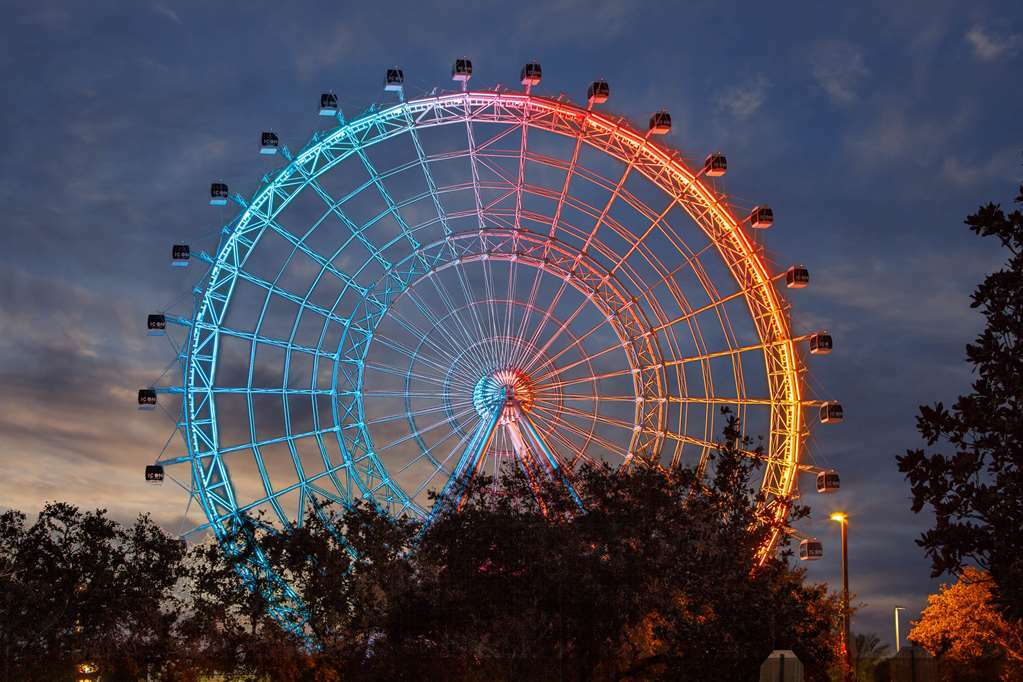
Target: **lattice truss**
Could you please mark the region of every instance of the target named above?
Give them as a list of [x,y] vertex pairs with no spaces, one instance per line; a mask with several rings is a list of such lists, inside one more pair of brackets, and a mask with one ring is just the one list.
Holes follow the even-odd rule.
[[569,488],[572,469],[587,460],[621,465],[703,466],[720,435],[722,407],[731,407],[748,433],[764,435],[762,485],[772,505],[795,489],[805,435],[804,409],[822,404],[805,398],[799,343],[810,336],[794,334],[776,281],[786,273],[770,273],[752,234],[711,178],[688,168],[681,155],[617,118],[568,103],[523,93],[464,92],[394,103],[319,133],[296,155],[281,147],[288,164],[268,177],[251,199],[230,195],[242,210],[224,229],[216,252],[193,254],[210,268],[197,288],[191,317],[167,315],[186,335],[178,356],[181,382],[154,388],[182,398],[177,424],[185,449],[169,444],[158,459],[207,517],[198,527],[224,534],[241,512],[260,512],[273,525],[300,524],[315,500],[344,503],[368,497],[391,512],[428,520],[435,511],[426,494],[510,462],[535,477],[554,474]]

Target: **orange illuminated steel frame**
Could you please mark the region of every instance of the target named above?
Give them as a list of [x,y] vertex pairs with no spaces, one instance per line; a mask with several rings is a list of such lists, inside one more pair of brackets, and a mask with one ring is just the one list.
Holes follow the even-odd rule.
[[[571,162],[531,155],[529,160],[566,170],[565,188],[559,194],[534,185],[524,188],[522,178],[512,192],[544,193],[559,202],[554,216],[529,215],[534,224],[550,224],[549,236],[520,228],[525,212],[520,198],[515,208],[513,228],[487,228],[488,238],[499,247],[491,254],[465,254],[461,259],[509,257],[532,260],[535,267],[558,273],[605,310],[618,338],[627,341],[635,394],[635,417],[626,458],[654,459],[672,467],[680,464],[684,444],[701,449],[701,464],[716,446],[707,421],[702,438],[686,432],[682,422],[669,424],[669,405],[682,403],[768,405],[770,416],[762,490],[767,494],[767,513],[782,521],[788,513],[788,497],[794,492],[805,432],[802,409],[815,402],[803,400],[800,360],[793,337],[785,305],[763,260],[740,221],[721,197],[684,163],[676,151],[655,143],[624,121],[564,102],[521,93],[465,92],[402,102],[345,125],[302,152],[247,206],[212,263],[207,294],[227,291],[262,231],[274,228],[274,216],[314,179],[360,149],[414,130],[464,123],[469,131],[470,158],[482,153],[472,140],[471,123],[495,123],[542,130],[576,140]],[[615,198],[622,198],[651,223],[643,235],[632,234],[629,252],[621,256],[595,238],[598,227],[614,223],[605,206],[581,250],[555,238],[560,215],[582,144],[618,159],[627,168],[618,183],[604,183]],[[195,479],[230,481],[213,470],[222,466],[211,410],[216,358],[204,351],[216,337],[216,327],[217,297],[208,294],[197,313],[191,351],[186,409],[191,427],[190,444],[199,454],[192,459]],[[693,252],[690,264],[713,302],[708,306],[693,308],[658,258],[641,242],[657,227],[685,259],[685,241],[665,217],[675,205],[686,213],[714,246],[738,290],[720,297]],[[697,345],[698,354],[683,357],[678,351],[673,325],[693,325],[694,316],[739,297],[745,300],[759,343],[712,352]],[[698,361],[708,387],[709,359],[729,355],[733,362],[744,352],[761,352],[765,366],[767,396],[746,398],[740,368],[735,368],[737,397],[715,397],[709,388],[706,396],[670,395],[672,385],[685,387],[684,364]],[[650,314],[638,312],[619,273],[628,276],[625,261],[642,247],[643,255],[659,272],[683,314],[667,316],[649,289],[640,293]],[[628,197],[623,185],[630,171],[644,176],[671,200],[660,213]],[[234,517],[228,494],[219,495],[205,507],[215,527]],[[604,249],[617,259],[614,268],[604,268],[588,254]],[[779,537],[775,534],[761,551],[766,558]],[[401,504],[403,492],[395,486],[389,498]],[[336,424],[339,433],[354,433],[350,424]],[[446,238],[449,245],[462,239],[459,233]],[[368,448],[369,438],[362,438],[357,447]],[[504,239],[511,245],[504,251],[498,242]],[[427,273],[408,272],[409,280]],[[436,245],[422,245],[421,251],[427,252]],[[353,466],[351,475],[366,475]],[[604,180],[591,174],[591,183]]]
[[[800,363],[785,306],[761,257],[729,207],[666,147],[658,145],[620,120],[562,102],[523,94],[480,92],[408,102],[410,109],[426,105],[419,126],[442,125],[448,116],[482,122],[504,122],[517,117],[524,125],[573,138],[616,158],[654,183],[691,217],[715,245],[743,294],[759,335],[764,356],[771,407],[771,419],[762,490],[770,496],[773,517],[784,520],[789,506],[775,503],[794,493],[804,434]],[[663,422],[652,428],[652,415],[641,419],[640,441],[633,444],[631,451],[639,454],[659,451],[664,439],[693,439],[663,429]],[[779,538],[777,532],[762,552],[765,558]]]

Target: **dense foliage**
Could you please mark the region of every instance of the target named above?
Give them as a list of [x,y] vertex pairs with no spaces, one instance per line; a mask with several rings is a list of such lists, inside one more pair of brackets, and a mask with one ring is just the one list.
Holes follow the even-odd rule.
[[[986,570],[994,581],[994,598],[1010,619],[1023,619],[1023,393],[1023,214],[1018,210],[1007,214],[997,205],[988,203],[965,221],[978,236],[997,238],[1009,256],[1004,268],[988,276],[973,294],[972,307],[980,309],[986,319],[985,329],[965,350],[976,376],[971,393],[959,397],[949,410],[941,402],[921,407],[916,426],[929,447],[944,446],[949,454],[910,450],[897,462],[911,484],[914,512],[929,506],[935,514],[935,525],[918,540],[932,561],[934,575],[960,573],[964,565],[974,564]],[[1023,203],[1023,185],[1015,201]]]
[[[785,551],[760,563],[758,549],[784,523],[765,511],[753,482],[756,466],[742,456],[736,420],[730,418],[725,443],[702,478],[692,469],[667,473],[650,466],[616,472],[598,466],[582,468],[572,479],[585,511],[559,485],[538,488],[518,470],[509,471],[499,485],[484,479],[475,482],[457,514],[450,504],[425,531],[411,522],[392,519],[361,503],[346,509],[317,507],[301,528],[275,534],[253,519],[239,527],[233,560],[211,542],[185,550],[142,519],[131,530],[67,507],[47,508],[37,525],[27,529],[20,514],[4,515],[3,566],[18,564],[1,575],[7,602],[3,630],[12,679],[52,679],[83,655],[130,680],[149,672],[151,679],[195,680],[201,675],[228,673],[237,678],[287,680],[418,679],[476,680],[753,679],[766,655],[774,648],[793,649],[805,664],[809,680],[824,680],[836,654],[839,601],[821,585],[808,585]],[[76,602],[77,560],[69,559],[66,591],[41,597],[54,601],[52,634],[32,636],[34,605],[48,578],[29,578],[20,566],[49,564],[30,539],[45,536],[59,546],[62,535],[50,519],[59,511],[70,518],[62,524],[107,560],[89,560],[111,576],[90,607]],[[231,564],[251,551],[255,539],[310,617],[302,638],[284,632],[269,615],[266,597],[280,594],[282,583],[263,579],[255,592],[246,589]],[[82,608],[100,616],[89,634],[76,640],[70,629]],[[100,520],[112,538],[105,550],[90,537]],[[110,573],[114,566],[132,567],[132,575]],[[91,589],[97,590],[97,570],[90,569]]]
[[128,528],[109,519],[103,511],[84,513],[68,504],[48,504],[30,527],[23,514],[10,510],[0,516],[0,672],[5,680],[69,680],[75,663],[85,660],[102,660],[108,670],[118,670],[129,679],[144,678],[147,671],[169,667],[177,652],[168,648],[177,620],[173,589],[184,573],[185,544],[168,536],[146,516]]
[[938,594],[931,595],[919,621],[915,623],[909,634],[910,639],[956,668],[959,678],[968,679],[971,671],[985,670],[988,676],[979,676],[975,679],[992,679],[991,670],[1001,669],[1001,680],[1023,680],[1023,623],[1006,619],[993,603],[990,576],[975,568],[966,568],[956,583],[943,585]]

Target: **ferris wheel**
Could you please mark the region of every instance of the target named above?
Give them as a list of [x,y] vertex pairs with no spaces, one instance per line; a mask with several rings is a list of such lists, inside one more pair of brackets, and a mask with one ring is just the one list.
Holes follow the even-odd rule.
[[537,62],[521,68],[522,89],[471,90],[472,61],[458,58],[451,71],[459,89],[406,99],[403,70],[387,69],[383,88],[392,100],[346,120],[333,93],[320,96],[319,112],[333,127],[317,131],[303,149],[292,153],[273,132],[261,133],[259,153],[285,160],[248,199],[218,181],[211,185],[210,204],[239,206],[214,252],[173,245],[173,265],[206,264],[190,314],[153,313],[147,325],[154,335],[180,325],[184,338],[174,382],[139,391],[140,408],[155,408],[158,394],[181,400],[176,425],[185,443],[179,455],[169,446],[145,472],[149,481],[176,480],[207,519],[200,527],[223,537],[241,515],[259,512],[279,526],[300,524],[317,503],[370,499],[383,510],[428,522],[436,512],[429,491],[445,491],[456,499],[470,479],[508,464],[572,490],[572,473],[580,464],[702,466],[716,446],[725,406],[738,416],[746,433],[764,435],[764,450],[746,453],[763,461],[761,486],[772,513],[782,517],[801,471],[815,473],[820,493],[838,489],[838,474],[803,462],[809,421],[841,422],[840,403],[810,399],[804,381],[804,355],[830,353],[833,341],[826,331],[793,331],[783,290],[808,286],[809,272],[800,265],[774,271],[764,259],[759,235],[773,224],[773,211],[765,204],[742,208],[727,200],[719,181],[729,168],[722,153],[693,164],[663,141],[673,128],[668,111],[654,112],[643,131],[601,109],[611,95],[607,81],[592,82],[584,106],[532,93],[542,77]]

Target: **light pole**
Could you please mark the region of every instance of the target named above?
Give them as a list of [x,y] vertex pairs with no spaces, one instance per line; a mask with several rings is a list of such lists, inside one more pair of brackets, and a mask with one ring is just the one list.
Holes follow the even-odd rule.
[[848,515],[839,511],[831,515],[830,519],[840,524],[841,534],[841,551],[843,586],[842,602],[843,618],[843,634],[842,638],[846,668],[846,678],[852,681],[852,657],[850,635],[850,619],[848,573],[848,554],[847,537]]
[[906,609],[900,606],[895,606],[893,610],[895,641],[895,650],[897,655],[900,652],[901,648],[900,627],[899,618],[899,612]]

